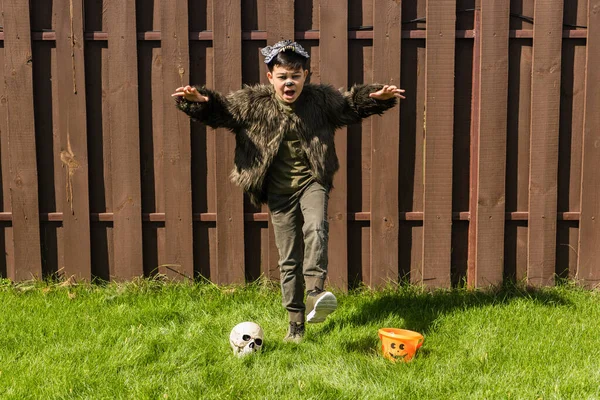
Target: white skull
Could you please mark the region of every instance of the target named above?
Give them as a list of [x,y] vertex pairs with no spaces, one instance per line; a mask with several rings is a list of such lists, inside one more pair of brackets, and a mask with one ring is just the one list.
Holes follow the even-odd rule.
[[230,334],[230,344],[233,350],[234,355],[240,357],[255,352],[260,351],[263,345],[263,330],[259,325],[253,322],[242,322],[233,328]]

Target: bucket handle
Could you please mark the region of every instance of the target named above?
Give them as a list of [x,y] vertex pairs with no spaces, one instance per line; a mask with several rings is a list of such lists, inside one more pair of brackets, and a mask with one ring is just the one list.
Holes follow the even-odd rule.
[[416,346],[416,350],[418,350],[423,345],[424,339],[425,338],[421,337],[418,342]]

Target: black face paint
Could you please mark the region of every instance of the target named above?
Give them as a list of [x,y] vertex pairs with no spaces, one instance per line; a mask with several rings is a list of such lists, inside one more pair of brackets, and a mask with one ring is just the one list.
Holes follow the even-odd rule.
[[289,87],[294,85],[294,83],[290,81],[289,81],[287,82],[286,82],[284,86]]

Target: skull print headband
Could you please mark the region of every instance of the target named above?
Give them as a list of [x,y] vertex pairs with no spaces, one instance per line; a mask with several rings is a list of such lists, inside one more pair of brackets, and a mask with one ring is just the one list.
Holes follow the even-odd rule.
[[262,55],[265,56],[265,63],[268,64],[281,52],[286,51],[292,51],[306,58],[310,58],[309,54],[305,51],[303,47],[299,44],[290,40],[285,40],[277,43],[272,46],[267,46],[261,50]]

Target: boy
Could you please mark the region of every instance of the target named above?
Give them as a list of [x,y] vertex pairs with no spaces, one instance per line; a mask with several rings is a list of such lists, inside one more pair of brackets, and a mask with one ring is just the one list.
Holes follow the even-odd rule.
[[[334,174],[339,167],[334,145],[334,131],[343,126],[354,123],[373,114],[380,114],[394,106],[404,91],[394,86],[382,85],[356,85],[344,95],[330,86],[307,84],[309,54],[297,43],[287,40],[263,49],[270,85],[247,86],[226,96],[203,87],[180,86],[172,96],[176,97],[177,107],[194,119],[214,128],[223,127],[230,129],[236,135],[235,166],[230,178],[247,193],[254,204],[268,203],[278,251],[283,306],[288,310],[289,326],[284,341],[301,342],[305,331],[304,322],[312,323],[321,322],[337,307],[337,300],[331,292],[323,290],[327,269],[328,224],[327,217],[327,206]],[[303,300],[305,288],[307,293],[305,304]]]

